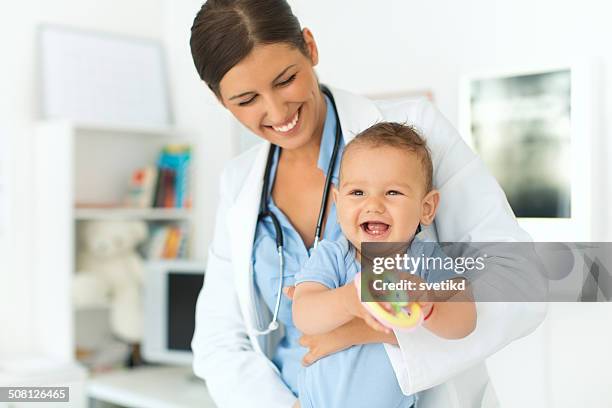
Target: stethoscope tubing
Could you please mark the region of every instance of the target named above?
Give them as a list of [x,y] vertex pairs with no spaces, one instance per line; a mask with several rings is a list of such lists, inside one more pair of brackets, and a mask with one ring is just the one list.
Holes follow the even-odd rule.
[[[266,164],[260,202],[260,211],[258,217],[258,222],[267,217],[272,221],[275,234],[275,239],[279,261],[279,282],[277,295],[272,320],[265,330],[254,329],[255,335],[266,335],[279,328],[278,317],[282,295],[284,276],[284,258],[283,247],[284,239],[281,226],[277,217],[269,210],[268,201],[271,193],[271,189],[269,184],[274,156],[276,151],[279,147],[275,145],[271,145]],[[313,248],[316,249],[320,240],[322,226],[325,216],[329,194],[331,187],[333,173],[339,149],[342,133],[340,122],[335,101],[331,92],[326,86],[322,85],[321,88],[322,92],[330,99],[336,121],[335,138],[334,145],[327,171],[324,189],[322,196],[320,208],[316,226]]]

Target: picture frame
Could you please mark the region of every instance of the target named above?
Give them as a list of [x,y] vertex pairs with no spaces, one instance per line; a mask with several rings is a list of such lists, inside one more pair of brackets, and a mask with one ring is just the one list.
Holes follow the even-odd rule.
[[158,40],[75,28],[52,24],[41,24],[38,28],[38,47],[40,99],[40,116],[44,119],[66,119],[81,124],[157,128],[164,128],[172,125],[167,71],[163,47]]
[[402,91],[386,92],[381,92],[369,93],[365,95],[368,99],[376,101],[391,101],[407,99],[414,99],[425,98],[434,104],[434,92],[430,89],[425,88],[421,89],[407,90]]
[[468,144],[480,157],[500,184],[521,226],[537,241],[559,241],[574,242],[591,240],[593,229],[593,152],[600,118],[597,94],[598,70],[594,61],[579,61],[517,68],[485,71],[463,75],[460,80],[459,99],[459,122],[460,132]]

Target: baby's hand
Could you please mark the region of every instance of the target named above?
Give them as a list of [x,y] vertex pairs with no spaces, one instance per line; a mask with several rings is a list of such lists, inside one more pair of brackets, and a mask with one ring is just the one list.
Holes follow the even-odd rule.
[[377,331],[382,332],[387,334],[391,333],[391,329],[390,329],[383,325],[369,313],[369,311],[362,306],[366,314],[366,316],[362,317],[362,318],[369,327]]

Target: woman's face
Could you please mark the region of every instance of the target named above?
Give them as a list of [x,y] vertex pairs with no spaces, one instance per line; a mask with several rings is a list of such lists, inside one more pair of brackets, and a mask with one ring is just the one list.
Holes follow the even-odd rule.
[[311,57],[306,56],[297,49],[288,44],[280,43],[256,46],[247,57],[227,72],[220,82],[220,99],[223,104],[240,122],[254,133],[274,144],[288,150],[299,148],[313,142],[318,142],[321,135],[325,116],[325,106],[313,68],[318,61],[316,45],[310,32],[304,28],[304,37]]

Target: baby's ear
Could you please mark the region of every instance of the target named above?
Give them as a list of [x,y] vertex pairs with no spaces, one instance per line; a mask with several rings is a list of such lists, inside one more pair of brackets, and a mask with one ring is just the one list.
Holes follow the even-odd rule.
[[440,196],[439,192],[436,190],[432,190],[422,199],[421,212],[421,216],[420,220],[421,224],[425,225],[429,225],[433,223],[437,209],[439,204]]

